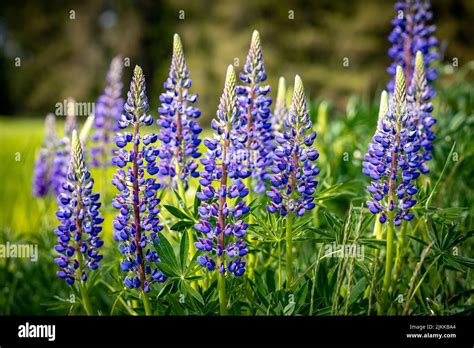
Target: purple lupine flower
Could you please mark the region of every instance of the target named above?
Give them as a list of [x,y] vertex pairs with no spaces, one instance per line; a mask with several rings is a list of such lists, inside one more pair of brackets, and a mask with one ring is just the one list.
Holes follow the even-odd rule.
[[418,170],[419,164],[419,148],[414,120],[406,101],[406,88],[403,69],[399,65],[397,69],[395,90],[387,112],[381,111],[377,129],[363,162],[363,173],[371,178],[371,185],[367,188],[372,198],[366,205],[373,214],[380,214],[379,221],[384,224],[389,218],[397,226],[401,225],[403,220],[409,221],[415,216],[409,211],[416,203],[414,197],[418,191],[414,184],[415,180],[420,174]]
[[318,182],[314,178],[320,173],[315,161],[319,156],[318,152],[313,146],[316,136],[316,132],[310,132],[305,136],[305,132],[311,130],[312,126],[307,109],[303,85],[300,77],[296,75],[292,104],[287,118],[284,123],[285,129],[282,134],[276,137],[277,146],[274,152],[273,164],[270,168],[272,173],[270,181],[272,186],[267,195],[272,199],[266,209],[271,213],[279,213],[284,216],[291,212],[301,217],[306,211],[315,208],[314,195]]
[[189,177],[198,177],[196,160],[201,155],[198,151],[198,147],[201,141],[198,137],[202,130],[196,120],[201,114],[200,110],[193,105],[197,100],[197,95],[188,92],[191,85],[190,74],[187,67],[184,55],[183,48],[179,34],[174,34],[173,53],[169,75],[164,84],[165,92],[160,95],[161,106],[158,110],[161,115],[157,122],[160,127],[159,140],[161,141],[159,171],[159,175],[166,178],[166,186],[176,187],[177,178],[181,182],[186,190]]
[[388,52],[393,61],[388,71],[393,77],[387,86],[390,93],[393,93],[395,81],[396,68],[400,65],[404,70],[406,85],[411,87],[411,80],[415,66],[415,56],[417,51],[421,51],[423,55],[426,69],[426,78],[428,82],[434,81],[437,77],[437,73],[434,67],[431,66],[433,61],[437,60],[439,55],[437,49],[438,41],[434,35],[436,27],[429,24],[432,19],[433,15],[430,9],[430,4],[428,0],[401,0],[394,5],[398,15],[392,20],[393,30],[389,36],[389,40],[392,45]]
[[93,167],[107,167],[111,165],[110,155],[114,152],[111,148],[113,142],[113,136],[118,129],[118,121],[122,113],[124,101],[121,97],[123,84],[122,79],[123,64],[121,56],[115,56],[112,61],[106,79],[106,86],[102,94],[98,99],[96,103],[94,123],[93,124],[94,132],[90,139],[96,144],[91,149],[91,163]]
[[52,171],[56,145],[57,143],[57,137],[55,115],[51,113],[46,116],[44,130],[45,128],[45,137],[42,146],[38,152],[35,163],[33,177],[33,195],[36,197],[44,197],[53,191],[52,180]]
[[66,118],[64,128],[64,136],[58,141],[56,149],[56,154],[53,162],[52,183],[56,195],[59,195],[62,191],[63,184],[67,178],[69,162],[70,162],[71,148],[71,140],[72,132],[77,129],[77,119],[75,111],[75,100],[68,97],[67,101]]
[[99,235],[102,229],[101,224],[103,220],[99,212],[100,205],[99,200],[99,193],[92,193],[94,182],[85,163],[82,146],[75,129],[72,133],[72,149],[66,182],[63,183],[63,191],[58,196],[58,210],[56,214],[60,224],[55,230],[58,243],[55,247],[58,254],[55,260],[60,269],[57,273],[58,277],[66,280],[67,284],[72,285],[76,281],[86,282],[87,278],[87,271],[97,269],[102,256],[98,249],[104,244]]
[[433,107],[431,100],[435,93],[433,87],[428,85],[425,73],[424,65],[424,61],[422,53],[419,50],[416,55],[416,61],[414,74],[411,85],[408,90],[407,98],[414,122],[417,133],[417,140],[420,146],[419,161],[419,169],[421,173],[425,174],[429,172],[426,162],[432,159],[431,153],[433,148],[432,143],[435,138],[434,132],[431,127],[436,123],[436,120],[432,115]]
[[242,138],[245,138],[245,156],[241,159],[242,171],[248,171],[251,175],[251,185],[250,189],[258,193],[264,193],[269,176],[268,173],[268,168],[271,163],[271,154],[273,151],[273,137],[270,104],[271,106],[272,100],[269,96],[270,86],[262,84],[268,79],[265,70],[260,39],[258,31],[254,31],[245,66],[240,74],[240,80],[245,84],[237,87],[236,91],[238,96],[240,112],[240,117],[238,125]]
[[152,244],[158,242],[158,232],[162,230],[158,216],[160,199],[156,196],[160,185],[154,177],[146,177],[145,172],[152,176],[158,173],[156,162],[159,151],[157,147],[153,145],[157,140],[156,134],[150,133],[141,136],[141,128],[153,125],[153,118],[147,113],[149,109],[148,99],[146,94],[145,79],[141,68],[136,65],[124,109],[118,124],[119,128],[125,130],[130,126],[131,132],[126,131],[117,133],[115,141],[118,148],[112,160],[118,169],[112,181],[115,187],[120,191],[113,200],[113,206],[120,211],[113,220],[114,239],[120,242],[120,250],[124,257],[120,265],[123,271],[128,273],[123,283],[129,288],[139,288],[145,292],[150,292],[150,285],[156,282],[164,282],[166,278],[156,265],[160,260],[156,251],[152,248]]
[[[239,111],[236,93],[236,78],[233,66],[228,66],[225,85],[216,115],[211,124],[212,128],[215,132],[212,138],[207,138],[203,141],[208,150],[201,162],[204,170],[200,174],[200,183],[202,187],[202,192],[198,192],[197,196],[202,202],[198,209],[201,221],[194,226],[197,231],[203,234],[194,245],[202,254],[198,256],[198,263],[210,271],[217,269],[223,274],[228,271],[236,276],[241,276],[245,271],[245,263],[242,258],[248,253],[247,244],[243,241],[248,225],[242,221],[242,216],[250,211],[243,198],[248,195],[249,191],[240,178],[246,177],[240,170],[240,166],[236,159],[238,152],[245,148],[245,140],[241,138],[236,126],[239,119]],[[232,207],[227,198],[237,199]],[[212,185],[217,182],[217,186]]]
[[275,104],[273,122],[273,129],[275,133],[280,133],[285,127],[284,122],[288,115],[288,109],[286,103],[286,82],[284,77],[280,77],[279,80],[277,94],[277,98]]

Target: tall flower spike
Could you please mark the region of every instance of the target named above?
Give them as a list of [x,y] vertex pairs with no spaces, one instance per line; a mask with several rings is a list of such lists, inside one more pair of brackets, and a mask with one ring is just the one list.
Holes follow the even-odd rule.
[[393,30],[389,36],[389,40],[392,45],[387,54],[394,60],[387,71],[394,77],[387,85],[388,90],[392,93],[394,88],[396,71],[397,66],[401,66],[404,70],[405,78],[407,86],[411,86],[411,80],[415,66],[415,56],[417,51],[421,51],[424,57],[424,64],[426,68],[426,77],[428,82],[434,81],[437,77],[437,73],[434,67],[431,67],[433,61],[437,60],[439,55],[437,49],[438,41],[434,35],[436,27],[429,24],[432,19],[433,15],[430,9],[430,5],[429,0],[401,0],[394,5],[398,15],[392,20]]
[[380,222],[384,223],[389,219],[393,219],[393,223],[398,227],[403,220],[411,220],[415,216],[409,211],[416,203],[414,196],[418,191],[414,183],[419,174],[418,170],[419,164],[417,137],[413,116],[407,107],[405,82],[403,69],[399,66],[397,69],[395,90],[387,114],[379,121],[379,125],[373,138],[363,162],[363,173],[371,178],[371,184],[367,189],[373,198],[366,203],[370,211],[374,214],[380,214]]
[[157,122],[160,127],[160,131],[158,137],[161,141],[159,171],[160,176],[164,177],[167,186],[178,187],[184,197],[184,191],[187,187],[189,178],[198,176],[196,159],[201,155],[198,151],[198,147],[201,141],[198,137],[202,130],[196,120],[201,114],[200,110],[193,105],[197,100],[197,94],[190,94],[188,90],[191,86],[191,81],[184,55],[182,44],[179,35],[174,34],[173,53],[169,75],[164,84],[165,92],[160,95],[161,106],[158,110],[161,115]]
[[51,113],[46,116],[44,128],[45,134],[42,146],[38,152],[35,163],[33,177],[33,195],[36,197],[44,197],[53,191],[52,172],[56,146],[57,144],[57,136],[55,115]]
[[73,131],[78,129],[76,113],[76,101],[72,98],[68,98],[66,108],[66,118],[64,126],[64,135],[58,142],[56,149],[56,155],[53,162],[52,183],[56,195],[59,195],[62,191],[63,183],[67,180],[69,161],[70,163],[71,147],[71,138]]
[[275,105],[273,122],[274,120],[274,132],[280,132],[284,129],[284,121],[287,117],[288,110],[286,104],[286,82],[284,77],[280,77],[279,80],[277,93],[277,97]]
[[414,74],[408,95],[408,99],[410,107],[417,133],[417,139],[420,147],[419,152],[419,169],[421,173],[425,174],[429,172],[427,165],[427,162],[432,159],[431,153],[433,148],[432,143],[435,138],[435,134],[431,127],[436,123],[436,119],[432,116],[433,107],[431,100],[435,93],[433,87],[429,86],[427,82],[424,67],[424,61],[422,53],[419,50],[416,55],[416,61]]
[[91,150],[91,164],[95,167],[107,167],[111,165],[111,160],[113,137],[118,128],[118,123],[123,109],[124,101],[121,96],[123,86],[122,79],[123,64],[121,56],[115,56],[112,61],[106,79],[106,85],[102,95],[98,98],[95,109],[95,116],[93,126],[94,132],[91,138],[95,145]]
[[60,269],[57,273],[58,277],[66,280],[67,284],[72,285],[76,281],[87,281],[87,270],[96,270],[103,255],[99,255],[99,248],[104,244],[99,235],[102,229],[101,224],[103,220],[99,212],[100,205],[98,193],[92,193],[94,181],[91,176],[89,171],[85,164],[83,150],[76,129],[72,133],[72,149],[68,171],[67,180],[63,185],[63,192],[58,195],[58,210],[56,214],[60,224],[54,231],[58,238],[55,248],[58,254],[55,260]]
[[163,282],[166,278],[156,265],[159,261],[158,255],[151,245],[158,242],[157,232],[163,230],[158,217],[160,200],[157,196],[157,190],[161,187],[154,177],[158,170],[156,162],[159,151],[157,147],[153,145],[157,140],[157,136],[152,133],[141,135],[141,128],[154,124],[151,115],[147,114],[149,106],[146,94],[145,79],[141,68],[136,65],[134,72],[123,113],[118,124],[120,129],[131,128],[131,132],[127,131],[117,133],[115,140],[117,146],[116,155],[111,161],[119,167],[112,181],[115,187],[120,191],[113,200],[113,207],[119,210],[113,222],[114,238],[120,242],[120,250],[124,257],[120,265],[123,271],[127,273],[124,282],[128,288],[138,288],[145,292],[149,292],[151,284],[155,282]]
[[306,100],[303,85],[300,77],[296,75],[292,104],[288,117],[285,121],[285,129],[282,135],[276,137],[277,146],[274,152],[273,164],[270,168],[271,172],[271,188],[266,194],[271,198],[271,202],[267,209],[270,213],[279,213],[284,216],[290,212],[302,216],[306,211],[315,208],[314,195],[318,182],[314,178],[320,173],[315,161],[319,157],[319,153],[313,146],[317,133],[311,132],[305,136],[305,132],[311,130],[312,126],[306,106]]
[[243,215],[249,212],[249,208],[242,199],[248,195],[249,191],[241,180],[244,175],[240,171],[240,167],[236,160],[236,156],[245,146],[245,140],[241,138],[236,128],[239,117],[236,92],[236,76],[233,68],[230,64],[227,71],[225,86],[216,115],[211,124],[215,133],[212,138],[205,138],[204,143],[209,150],[201,160],[204,171],[200,173],[200,182],[203,190],[196,195],[202,202],[198,209],[201,221],[195,225],[195,229],[203,234],[194,245],[203,253],[197,257],[199,264],[211,271],[217,268],[223,274],[228,271],[236,276],[241,276],[245,271],[245,263],[242,257],[247,254],[247,246],[243,239],[248,226],[242,219]]
[[242,168],[241,171],[246,172],[251,176],[248,182],[249,189],[258,193],[264,193],[268,179],[268,168],[271,163],[271,154],[274,148],[273,143],[272,124],[270,107],[272,100],[268,95],[271,86],[263,85],[267,78],[264,65],[260,37],[258,31],[253,31],[252,40],[243,71],[240,75],[240,80],[245,84],[242,86],[238,86],[236,90],[238,96],[240,112],[240,118],[238,126],[241,136],[246,142],[245,152],[240,159]]

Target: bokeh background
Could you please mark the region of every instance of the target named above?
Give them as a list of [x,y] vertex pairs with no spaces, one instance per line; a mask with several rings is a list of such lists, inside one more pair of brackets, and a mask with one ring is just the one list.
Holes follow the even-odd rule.
[[[0,1],[0,115],[44,116],[46,112],[54,111],[54,105],[70,96],[81,102],[94,102],[103,87],[105,74],[112,57],[119,53],[130,58],[131,66],[125,72],[124,82],[127,86],[134,64],[142,65],[146,74],[151,105],[154,111],[158,105],[158,97],[170,63],[172,35],[175,31],[182,36],[186,55],[194,85],[193,91],[200,95],[200,105],[205,120],[214,115],[227,64],[238,62],[243,66],[253,29],[259,30],[262,38],[265,62],[271,86],[275,86],[279,75],[285,76],[291,81],[295,73],[301,74],[311,99],[322,98],[332,100],[337,108],[344,109],[350,95],[373,97],[385,84],[388,78],[386,68],[390,62],[386,54],[389,44],[386,38],[391,29],[388,24],[394,15],[393,1],[387,0],[324,0],[274,1],[270,0],[228,1],[145,0],[129,1],[100,0],[68,1]],[[457,58],[460,67],[474,57],[474,0],[433,0],[434,23],[438,26],[437,35],[441,42],[441,52],[444,63]],[[16,58],[21,58],[21,66],[15,66]],[[342,65],[345,58],[349,58],[349,66]]]

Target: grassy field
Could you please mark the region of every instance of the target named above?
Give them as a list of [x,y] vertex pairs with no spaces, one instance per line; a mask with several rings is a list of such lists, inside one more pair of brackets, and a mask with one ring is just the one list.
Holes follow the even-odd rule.
[[[381,271],[373,268],[374,261],[384,250],[384,241],[375,241],[373,234],[373,217],[365,208],[367,179],[361,172],[361,163],[374,129],[379,102],[355,98],[350,99],[345,112],[337,112],[318,101],[311,104],[311,113],[318,135],[316,146],[321,154],[318,165],[321,169],[317,198],[317,208],[295,229],[297,284],[291,293],[276,287],[276,271],[279,266],[274,251],[279,242],[278,227],[274,235],[257,224],[250,229],[250,234],[259,241],[252,252],[258,255],[257,276],[252,281],[246,278],[231,281],[230,287],[234,290],[229,299],[233,314],[281,315],[372,314],[376,296],[367,290],[374,285],[374,294],[382,277]],[[461,78],[453,81],[439,92],[435,104],[435,115],[438,120],[434,159],[430,164],[431,172],[423,181],[415,220],[411,222],[404,250],[399,282],[392,294],[391,314],[402,314],[405,302],[396,303],[400,295],[406,298],[417,284],[409,309],[411,314],[472,314],[474,309],[472,269],[474,265],[472,234],[474,186],[473,144],[474,118],[474,85]],[[54,234],[56,202],[54,198],[40,200],[32,197],[31,187],[34,158],[43,138],[43,120],[2,116],[0,123],[0,243],[34,243],[39,245],[39,260],[33,263],[23,259],[0,258],[0,314],[83,314],[77,292],[55,276],[56,266],[53,261],[55,238]],[[97,314],[140,314],[142,310],[138,301],[138,295],[124,290],[119,270],[117,246],[111,237],[111,223],[115,213],[109,202],[116,189],[107,182],[102,181],[100,172],[92,169],[92,176],[96,178],[96,191],[105,192],[104,217],[105,258],[99,272],[90,281],[89,291]],[[167,282],[154,288],[151,294],[155,314],[215,314],[218,306],[212,277],[198,283],[170,277]],[[352,263],[340,258],[321,257],[324,247],[342,240],[359,240],[365,247],[365,259]],[[164,234],[177,255],[182,234],[169,228],[179,220],[163,208],[160,216],[165,226]],[[433,242],[424,264],[416,271],[422,253]],[[188,193],[190,201],[198,187],[195,180]],[[264,209],[259,209],[255,219],[265,219]],[[433,228],[423,225],[426,218],[433,220]],[[266,202],[261,196],[255,204],[262,207]],[[190,299],[183,303],[178,300],[183,293]],[[288,295],[293,295],[297,302],[289,302]],[[110,178],[115,169],[110,169],[106,176]],[[168,203],[175,203],[170,197]]]

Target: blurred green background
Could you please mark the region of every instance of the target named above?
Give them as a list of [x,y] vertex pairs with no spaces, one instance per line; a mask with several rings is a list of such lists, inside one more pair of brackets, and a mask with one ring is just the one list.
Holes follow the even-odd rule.
[[[111,58],[118,53],[130,58],[131,67],[126,70],[124,80],[127,87],[134,64],[144,67],[152,110],[158,107],[158,96],[168,71],[171,55],[172,35],[175,31],[181,35],[194,86],[192,90],[200,95],[200,105],[205,120],[214,115],[227,64],[239,62],[240,69],[244,63],[253,29],[259,30],[262,38],[265,64],[275,96],[277,78],[282,75],[292,81],[294,74],[301,74],[310,98],[323,98],[333,100],[337,108],[343,110],[351,94],[373,96],[387,83],[386,67],[391,63],[386,53],[389,45],[386,38],[391,29],[389,23],[395,12],[393,8],[394,1],[367,0],[345,1],[337,0],[259,1],[167,0],[107,1],[103,0],[55,1],[1,1],[0,9],[0,115],[42,116],[47,112],[54,111],[54,104],[70,96],[81,102],[93,102],[102,90],[106,71]],[[470,0],[433,0],[434,22],[438,27],[437,36],[440,40],[443,61],[450,62],[456,57],[460,67],[474,57],[474,2]],[[343,66],[343,58],[349,58],[349,67]],[[21,58],[21,66],[15,66],[16,58]]]

